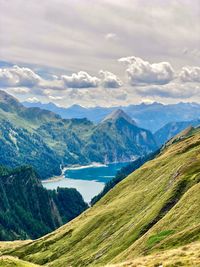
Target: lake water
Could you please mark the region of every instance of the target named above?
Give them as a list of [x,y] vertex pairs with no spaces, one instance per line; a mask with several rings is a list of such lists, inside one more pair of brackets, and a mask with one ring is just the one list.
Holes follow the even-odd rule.
[[64,179],[57,181],[47,182],[43,183],[43,186],[48,189],[55,189],[58,187],[76,188],[82,195],[85,201],[89,203],[92,198],[96,195],[101,192],[103,188],[105,183],[114,178],[118,170],[127,165],[129,163],[125,162],[127,163],[114,163],[106,165],[99,165],[95,164],[93,165],[85,166],[70,168],[66,169],[64,173]]

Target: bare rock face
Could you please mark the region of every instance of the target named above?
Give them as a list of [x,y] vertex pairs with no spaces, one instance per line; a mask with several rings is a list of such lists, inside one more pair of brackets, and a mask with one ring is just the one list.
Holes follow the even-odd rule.
[[118,119],[122,118],[127,121],[131,124],[136,125],[136,122],[122,110],[120,109],[118,109],[114,111],[103,119],[102,122],[109,121],[109,120],[114,121],[118,120]]

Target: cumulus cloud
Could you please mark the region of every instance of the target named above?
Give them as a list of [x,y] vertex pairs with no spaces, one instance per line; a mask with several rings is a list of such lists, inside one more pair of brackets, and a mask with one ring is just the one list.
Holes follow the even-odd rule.
[[[125,64],[129,80],[122,82],[118,75],[108,71],[100,70],[97,75],[91,75],[84,71],[80,71],[69,75],[59,74],[53,75],[40,71],[40,75],[35,71],[28,68],[16,66],[0,68],[0,87],[15,95],[20,95],[20,99],[26,100],[28,97],[30,102],[45,101],[52,101],[59,104],[67,104],[78,103],[85,106],[96,105],[108,105],[109,98],[109,105],[122,105],[128,103],[134,103],[136,99],[147,98],[157,101],[165,99],[165,101],[173,101],[186,99],[194,101],[200,97],[200,67],[190,66],[192,67],[185,66],[180,70],[176,70],[176,74],[169,62],[151,63],[137,57],[125,57],[118,60]],[[110,90],[110,88],[118,88],[115,90]]]
[[96,77],[90,76],[87,72],[83,71],[79,71],[76,75],[76,73],[74,73],[70,76],[64,75],[61,76],[61,78],[64,82],[65,85],[69,88],[83,88],[98,87],[100,80]]
[[164,62],[154,63],[152,64],[138,57],[130,56],[132,57],[124,57],[119,59],[118,61],[122,63],[128,64],[128,69],[127,67],[126,71],[129,81],[129,83],[134,86],[135,85],[154,85],[152,84],[158,85],[162,85],[166,84],[170,82],[174,79],[175,75],[175,73],[172,67],[169,62]]
[[195,82],[199,83],[200,81],[200,67],[183,67],[179,74],[179,77],[182,82]]
[[121,87],[123,83],[122,82],[116,75],[108,71],[104,71],[102,69],[99,73],[99,74],[101,78],[101,85],[106,88],[117,88]]
[[16,66],[4,68],[0,68],[0,87],[14,88],[16,89],[12,89],[19,93],[27,91],[29,89],[21,89],[24,88],[31,88],[37,93],[44,93],[44,90],[65,90],[68,88],[83,88],[98,87],[100,83],[100,79],[94,76],[89,75],[87,72],[83,71],[77,73],[73,73],[71,76],[63,75],[58,76],[53,74],[52,79],[46,79],[42,77],[29,68],[22,67]]
[[22,68],[16,65],[15,66],[8,68],[1,68],[0,71],[0,84],[1,86],[10,87],[18,86],[25,87],[32,87],[36,85],[41,81],[41,77],[31,70],[32,69],[22,67]]

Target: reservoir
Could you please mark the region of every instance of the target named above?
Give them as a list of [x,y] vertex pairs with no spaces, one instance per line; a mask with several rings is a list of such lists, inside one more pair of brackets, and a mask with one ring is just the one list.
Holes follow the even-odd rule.
[[43,181],[43,186],[48,189],[55,189],[58,187],[76,188],[80,192],[83,197],[85,201],[89,203],[92,198],[96,195],[101,192],[104,187],[105,183],[111,180],[122,167],[126,166],[130,162],[125,162],[121,163],[113,163],[105,165],[98,164],[94,164],[86,166],[82,166],[66,168],[63,174],[63,179],[53,180],[48,180],[48,182]]

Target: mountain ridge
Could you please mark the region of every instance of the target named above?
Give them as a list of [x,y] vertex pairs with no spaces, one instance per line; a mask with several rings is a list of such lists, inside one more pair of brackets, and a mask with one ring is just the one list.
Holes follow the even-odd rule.
[[123,113],[123,120],[113,120],[111,124],[106,122],[96,125],[85,118],[79,119],[63,119],[58,115],[50,111],[45,110],[35,107],[29,108],[23,107],[20,103],[18,108],[18,101],[4,92],[0,91],[4,98],[3,104],[9,106],[10,110],[6,112],[1,107],[1,97],[0,100],[0,147],[3,152],[0,156],[1,163],[9,167],[15,167],[26,164],[33,165],[42,178],[48,178],[61,173],[60,166],[67,166],[75,164],[86,165],[92,162],[108,163],[112,162],[129,161],[137,157],[155,150],[157,146],[153,136],[148,130],[142,129],[134,125],[127,115]]
[[172,138],[179,133],[185,129],[190,126],[192,126],[196,127],[200,125],[200,119],[197,120],[187,121],[174,122],[170,122],[154,133],[154,136],[156,141],[159,146],[161,146]]
[[101,121],[103,122],[111,120],[109,121],[115,121],[119,119],[123,119],[127,121],[131,124],[136,125],[135,121],[134,123],[134,120],[131,119],[130,116],[128,116],[122,109],[119,109],[115,110],[112,112]]
[[68,118],[66,119],[75,118],[81,118],[85,117],[96,124],[103,120],[106,116],[115,110],[121,109],[125,112],[134,120],[135,120],[138,126],[149,130],[155,132],[161,128],[166,124],[174,120],[179,121],[185,121],[198,119],[200,116],[200,104],[191,102],[186,103],[182,102],[175,104],[163,104],[155,102],[151,104],[147,104],[143,103],[134,105],[110,107],[111,108],[101,107],[96,107],[86,108],[79,106],[73,105],[67,108],[59,107],[54,104],[54,108],[48,107],[48,104],[41,104],[24,102],[25,106],[37,106],[46,108],[51,110],[58,114],[63,118]]

